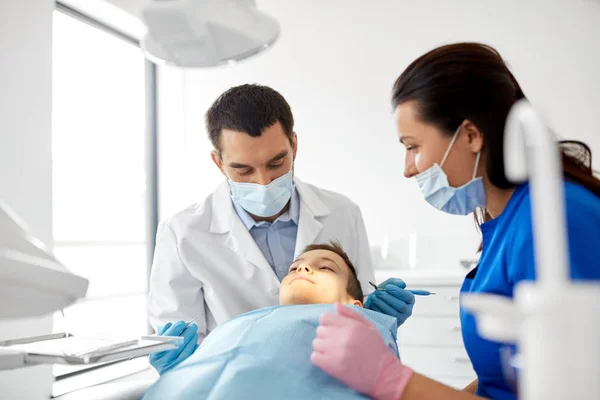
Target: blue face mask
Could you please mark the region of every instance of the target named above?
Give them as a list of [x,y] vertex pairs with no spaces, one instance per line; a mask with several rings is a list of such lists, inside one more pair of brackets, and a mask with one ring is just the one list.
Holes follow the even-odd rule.
[[440,165],[435,164],[425,171],[414,176],[427,202],[436,208],[447,213],[455,215],[467,215],[472,212],[478,207],[485,207],[486,201],[485,193],[481,176],[476,178],[477,170],[480,158],[480,152],[477,155],[472,179],[467,183],[457,188],[451,187],[448,182],[447,176],[442,169],[444,163],[460,131],[460,126],[455,133],[444,156]]
[[290,199],[293,191],[293,168],[288,173],[278,178],[267,185],[262,185],[253,183],[235,182],[228,178],[229,183],[231,190],[231,197],[234,202],[253,215],[260,217],[270,217],[277,214],[283,209]]

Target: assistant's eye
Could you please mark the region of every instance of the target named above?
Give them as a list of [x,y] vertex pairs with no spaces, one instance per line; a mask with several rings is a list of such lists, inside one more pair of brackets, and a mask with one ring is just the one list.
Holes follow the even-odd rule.
[[418,149],[418,146],[414,145],[409,145],[411,146],[406,146],[406,150],[409,151],[414,151]]

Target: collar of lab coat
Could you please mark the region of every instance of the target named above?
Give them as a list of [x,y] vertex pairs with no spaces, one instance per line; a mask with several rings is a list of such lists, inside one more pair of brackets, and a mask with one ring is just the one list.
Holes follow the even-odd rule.
[[[236,214],[230,195],[230,188],[226,179],[217,189],[213,198],[212,206],[212,218],[210,231],[213,233],[222,234],[230,231]],[[302,182],[299,178],[294,177],[294,184],[298,193],[300,204],[300,214],[307,211],[313,217],[321,217],[329,214],[330,210],[317,194],[315,188]]]

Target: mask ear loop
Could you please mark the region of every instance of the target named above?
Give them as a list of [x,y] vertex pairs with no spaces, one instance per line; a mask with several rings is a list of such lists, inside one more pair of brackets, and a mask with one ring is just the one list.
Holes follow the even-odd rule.
[[457,138],[461,128],[461,126],[459,126],[455,132],[455,133],[446,151],[440,164],[440,168],[442,167],[454,143]]
[[295,159],[292,159],[291,174],[292,172],[292,186],[296,186],[294,185],[295,171]]
[[473,173],[472,179],[473,181],[476,177],[479,163],[480,159],[481,152],[478,152],[476,158],[475,167]]

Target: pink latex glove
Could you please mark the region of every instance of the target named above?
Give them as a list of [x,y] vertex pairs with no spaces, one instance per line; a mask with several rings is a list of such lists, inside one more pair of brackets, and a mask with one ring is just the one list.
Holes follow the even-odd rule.
[[413,373],[411,369],[403,365],[390,350],[384,342],[382,337],[377,328],[357,312],[348,307],[336,304],[337,313],[324,313],[321,317],[313,344],[313,351],[311,355],[311,361],[322,370],[340,380],[353,389],[372,398],[379,400],[400,400],[405,388]]

